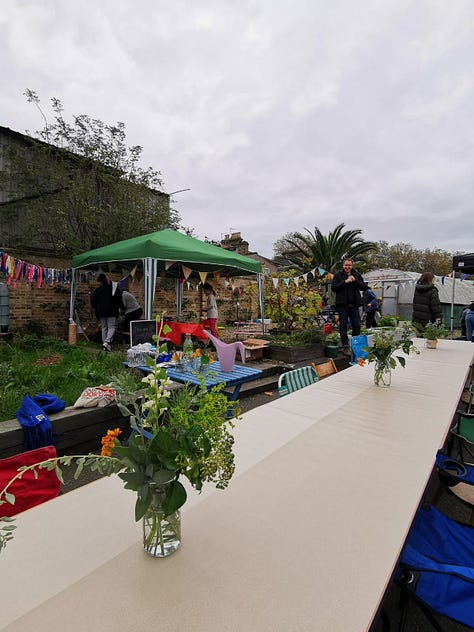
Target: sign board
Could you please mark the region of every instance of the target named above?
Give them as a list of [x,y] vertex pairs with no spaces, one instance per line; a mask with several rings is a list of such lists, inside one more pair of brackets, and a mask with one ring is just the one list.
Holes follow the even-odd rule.
[[156,320],[136,320],[130,322],[130,346],[132,347],[138,344],[148,343],[155,344],[153,337],[157,335],[157,324]]

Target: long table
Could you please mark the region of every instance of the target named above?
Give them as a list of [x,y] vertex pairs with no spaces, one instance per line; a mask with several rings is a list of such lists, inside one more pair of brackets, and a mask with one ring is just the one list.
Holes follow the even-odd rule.
[[0,628],[13,632],[40,632],[64,628],[71,632],[157,629],[161,632],[190,631],[361,632],[371,625],[431,472],[437,450],[443,443],[473,359],[474,344],[441,340],[437,350],[426,350],[424,341],[416,340],[422,354],[408,357],[406,367],[395,370],[389,390],[373,386],[373,365],[353,367],[247,413],[235,425],[236,474],[227,491],[217,491],[208,486],[201,495],[191,493],[182,513],[182,548],[165,560],[152,559],[142,551],[140,526],[133,522],[134,493],[124,490],[118,477],[102,479],[18,515],[16,537],[0,555],[2,586],[0,593]]

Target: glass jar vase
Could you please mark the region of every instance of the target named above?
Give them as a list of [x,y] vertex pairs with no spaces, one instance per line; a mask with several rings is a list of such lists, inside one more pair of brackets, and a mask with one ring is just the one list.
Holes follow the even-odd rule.
[[169,515],[165,515],[163,509],[163,502],[166,494],[167,484],[160,485],[154,484],[150,484],[152,499],[149,507],[142,520],[143,526],[143,544],[145,552],[154,557],[165,557],[171,554],[177,550],[181,543],[181,535],[180,512],[179,509]]
[[391,383],[391,369],[389,365],[383,363],[375,362],[374,379],[374,384],[380,387],[390,387]]

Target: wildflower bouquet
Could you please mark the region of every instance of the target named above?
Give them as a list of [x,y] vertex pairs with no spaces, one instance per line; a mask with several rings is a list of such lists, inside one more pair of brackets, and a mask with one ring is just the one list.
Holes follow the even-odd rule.
[[[227,486],[234,472],[233,437],[230,431],[234,424],[227,419],[228,399],[222,392],[223,385],[218,385],[207,391],[203,381],[198,389],[190,385],[171,391],[166,369],[156,364],[156,359],[166,345],[158,345],[161,332],[169,333],[161,319],[156,348],[156,357],[146,358],[150,373],[143,378],[144,388],[139,399],[129,387],[126,377],[114,382],[117,395],[117,403],[122,413],[130,418],[132,433],[126,445],[119,442],[120,429],[109,430],[102,440],[101,454],[75,455],[58,457],[20,469],[17,475],[0,492],[0,505],[6,502],[14,504],[15,498],[9,491],[11,484],[29,470],[36,472],[43,468],[55,471],[59,479],[63,481],[61,466],[76,465],[75,480],[86,466],[105,475],[117,474],[124,482],[125,489],[136,491],[135,520],[141,520],[156,501],[156,490],[160,495],[160,511],[163,516],[170,516],[184,504],[187,497],[185,488],[179,479],[184,475],[195,489],[200,490],[205,482],[213,482],[220,490]],[[0,530],[0,550],[11,537],[13,526],[10,520],[0,519],[5,524]],[[154,524],[153,537],[162,537],[159,524]]]
[[413,329],[408,325],[403,325],[401,336],[397,337],[394,331],[384,331],[374,334],[374,345],[363,349],[367,352],[367,356],[365,360],[361,359],[358,361],[359,365],[363,365],[367,363],[375,362],[374,382],[378,385],[382,384],[384,378],[384,374],[391,369],[395,369],[398,361],[401,367],[405,367],[406,361],[404,356],[400,355],[394,355],[396,351],[400,350],[407,355],[411,353],[420,353],[414,345],[412,338],[414,333]]

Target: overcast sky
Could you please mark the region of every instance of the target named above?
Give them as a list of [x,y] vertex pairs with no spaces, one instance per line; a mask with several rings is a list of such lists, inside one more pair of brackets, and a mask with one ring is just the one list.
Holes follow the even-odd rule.
[[343,221],[349,229],[361,228],[365,239],[408,242],[418,247],[474,252],[474,0],[188,0],[80,0],[0,0],[0,124],[20,132],[40,130],[44,123],[37,109],[22,96],[26,88],[37,91],[46,114],[52,121],[51,96],[62,100],[67,118],[83,113],[108,123],[125,122],[128,143],[144,147],[142,166],[161,170],[165,192],[190,189],[172,196],[185,226],[195,227],[196,237],[218,239],[232,231],[240,231],[252,250],[272,258],[274,242],[289,231],[319,228],[325,233]]

